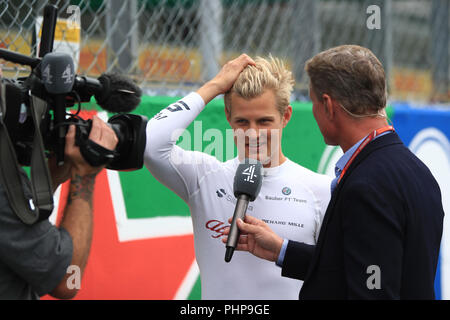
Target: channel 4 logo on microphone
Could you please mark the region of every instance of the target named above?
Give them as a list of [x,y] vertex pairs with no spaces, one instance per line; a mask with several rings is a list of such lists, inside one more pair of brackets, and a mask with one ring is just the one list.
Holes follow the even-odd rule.
[[247,182],[255,183],[254,178],[258,176],[255,173],[255,171],[256,165],[250,165],[249,167],[244,170],[242,174],[246,176],[247,177],[243,180]]

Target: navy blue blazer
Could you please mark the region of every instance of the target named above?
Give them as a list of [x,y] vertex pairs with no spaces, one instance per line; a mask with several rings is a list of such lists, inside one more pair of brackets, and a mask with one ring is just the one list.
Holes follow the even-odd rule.
[[402,142],[396,133],[390,133],[370,142],[355,159],[334,191],[323,220],[317,244],[313,246],[291,241],[288,244],[282,268],[282,276],[305,280],[299,296],[300,299],[434,299],[434,281],[442,233],[444,214],[439,186],[429,170]]

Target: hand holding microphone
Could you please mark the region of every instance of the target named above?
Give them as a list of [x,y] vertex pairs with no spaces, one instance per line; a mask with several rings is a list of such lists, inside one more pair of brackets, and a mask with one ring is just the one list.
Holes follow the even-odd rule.
[[[238,167],[234,181],[234,191],[235,195],[238,199],[233,217],[229,219],[231,226],[223,232],[227,237],[221,238],[226,245],[226,250],[225,261],[228,262],[231,260],[234,250],[247,251],[260,258],[270,261],[277,261],[284,239],[279,236],[263,221],[254,217],[245,214],[247,207],[249,201],[253,201],[257,196],[260,190],[262,182],[262,166],[258,161],[256,165],[249,164],[249,159],[247,159]],[[246,236],[241,237],[241,233]],[[253,179],[253,183],[249,182]]]
[[230,261],[237,245],[240,234],[237,224],[237,219],[244,219],[249,201],[254,201],[258,195],[262,184],[262,165],[259,161],[251,159],[245,159],[238,167],[234,179],[234,194],[237,199],[237,201],[233,217],[230,228],[228,239],[226,245],[225,261],[228,262]]

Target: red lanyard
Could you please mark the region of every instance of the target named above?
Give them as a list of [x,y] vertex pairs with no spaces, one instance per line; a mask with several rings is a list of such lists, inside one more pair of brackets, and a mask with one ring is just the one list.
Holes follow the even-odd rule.
[[385,126],[374,131],[366,137],[363,141],[355,151],[349,160],[346,164],[341,173],[337,183],[339,183],[343,177],[346,172],[348,168],[356,157],[368,143],[372,141],[375,137],[379,136],[379,135],[388,131],[395,131],[395,129],[391,126]]

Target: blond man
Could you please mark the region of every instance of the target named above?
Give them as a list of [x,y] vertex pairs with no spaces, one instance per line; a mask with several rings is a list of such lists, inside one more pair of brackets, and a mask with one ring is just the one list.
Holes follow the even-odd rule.
[[[289,100],[294,83],[291,72],[286,69],[281,61],[271,57],[267,59],[258,58],[254,60],[244,54],[226,64],[215,78],[205,84],[198,90],[163,110],[149,122],[147,129],[147,145],[145,153],[145,163],[150,172],[163,184],[172,190],[189,205],[193,224],[196,257],[200,271],[203,299],[296,299],[301,281],[290,279],[281,279],[279,268],[274,264],[238,251],[229,264],[224,261],[225,247],[221,240],[224,230],[229,226],[228,219],[234,210],[233,180],[239,161],[245,157],[255,158],[261,161],[264,167],[264,177],[261,190],[256,200],[250,204],[248,211],[253,215],[268,222],[279,233],[290,239],[315,244],[325,209],[329,200],[330,178],[310,171],[291,161],[283,154],[281,146],[282,131],[291,118],[292,110]],[[238,146],[238,157],[224,162],[204,153],[183,150],[175,144],[180,134],[198,115],[213,98],[225,93],[225,115],[235,134],[235,141]]]

